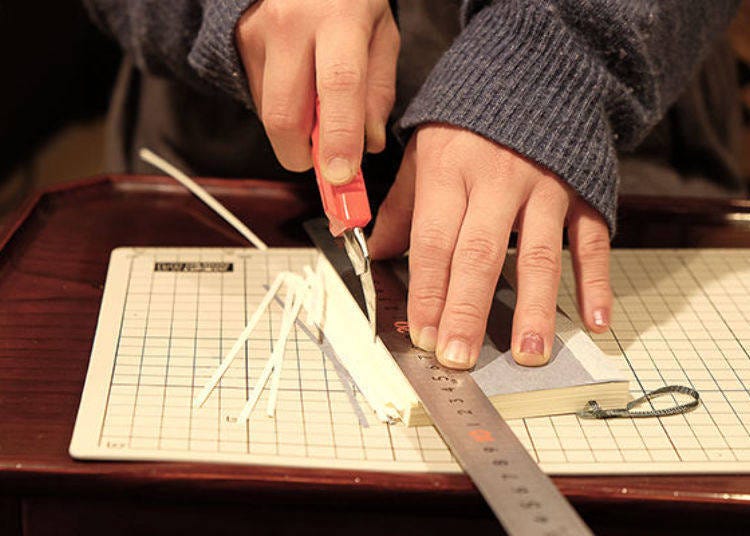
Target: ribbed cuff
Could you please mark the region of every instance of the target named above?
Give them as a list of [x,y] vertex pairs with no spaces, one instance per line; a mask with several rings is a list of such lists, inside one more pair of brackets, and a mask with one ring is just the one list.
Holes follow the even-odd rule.
[[607,82],[605,68],[588,55],[584,46],[549,7],[521,0],[504,0],[479,11],[435,67],[397,126],[398,135],[405,141],[416,126],[431,122],[442,122],[465,128],[515,150],[558,175],[604,216],[613,235],[615,230],[616,200],[618,177],[613,137],[602,102]]
[[236,48],[235,39],[235,30],[238,20],[255,0],[210,0],[205,2],[202,23],[195,41],[188,57],[189,64],[203,80],[252,108],[252,101],[246,75]]

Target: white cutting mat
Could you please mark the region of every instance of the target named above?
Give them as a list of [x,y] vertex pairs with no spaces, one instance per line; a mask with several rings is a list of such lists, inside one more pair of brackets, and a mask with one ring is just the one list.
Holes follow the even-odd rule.
[[[246,425],[233,422],[267,359],[282,311],[275,305],[265,319],[266,330],[258,329],[202,409],[193,408],[193,399],[232,344],[277,272],[315,264],[315,249],[191,249],[147,248],[116,250],[112,255],[96,338],[70,452],[77,459],[107,459],[207,461],[393,471],[460,471],[433,427],[408,428],[377,423],[355,390],[370,426],[362,426],[362,416],[349,401],[352,392],[320,350],[297,326],[287,350],[276,420],[257,410]],[[689,414],[656,419],[589,421],[571,415],[509,421],[512,428],[547,473],[558,474],[750,472],[750,323],[750,250],[620,250],[613,253],[612,279],[616,295],[614,323],[609,332],[594,339],[630,375],[633,396],[673,382],[691,386],[701,392],[703,406]],[[559,302],[566,311],[575,312],[572,270],[566,260]]]

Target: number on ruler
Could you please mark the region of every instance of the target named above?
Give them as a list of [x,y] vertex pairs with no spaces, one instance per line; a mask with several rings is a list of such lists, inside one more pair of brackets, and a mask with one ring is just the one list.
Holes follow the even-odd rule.
[[400,333],[408,333],[409,329],[408,322],[406,321],[396,321],[395,323],[394,321],[394,326],[397,332]]

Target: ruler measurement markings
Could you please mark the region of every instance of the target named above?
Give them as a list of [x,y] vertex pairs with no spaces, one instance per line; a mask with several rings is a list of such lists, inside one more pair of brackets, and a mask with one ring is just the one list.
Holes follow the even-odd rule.
[[[443,368],[432,354],[413,347],[409,336],[406,309],[406,293],[401,282],[389,266],[374,262],[371,268],[377,296],[377,314],[378,334],[421,400],[422,404],[454,456],[477,487],[508,534],[556,536],[593,534],[550,479],[542,471],[467,371],[459,371]],[[340,248],[330,234],[322,219],[305,223],[305,228],[315,244],[324,254],[339,273],[351,270]],[[342,277],[347,288],[351,288],[346,279]]]
[[509,534],[539,534],[550,535],[591,534],[588,528],[546,475],[539,468],[507,424],[500,416],[468,372],[444,368],[437,361],[434,354],[422,351],[411,344],[406,320],[405,297],[400,281],[382,265],[373,269],[378,297],[379,335],[408,379],[444,440],[484,497]]

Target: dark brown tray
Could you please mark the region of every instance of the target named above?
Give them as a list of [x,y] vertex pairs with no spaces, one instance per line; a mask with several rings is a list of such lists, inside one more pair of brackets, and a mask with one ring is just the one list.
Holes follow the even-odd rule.
[[[118,246],[246,246],[244,240],[200,202],[166,177],[100,176],[43,192],[23,206],[0,235],[0,533],[34,534],[96,533],[105,526],[110,534],[157,530],[166,533],[278,527],[277,534],[353,530],[362,532],[403,531],[418,534],[459,529],[494,534],[498,527],[471,482],[464,475],[404,474],[208,464],[77,462],[67,453],[89,357],[110,251]],[[700,476],[663,476],[561,477],[554,480],[597,532],[626,534],[638,527],[661,533],[715,531],[747,526],[750,501],[750,475]],[[319,201],[313,185],[291,185],[264,181],[203,179],[199,181],[269,243],[276,246],[308,245],[299,223],[319,212]],[[681,216],[676,217],[664,200],[632,199],[623,201],[623,223],[669,231],[659,243],[654,231],[640,234],[645,245],[675,246],[699,236],[701,246],[715,244],[750,245],[746,202],[677,204]],[[637,234],[622,233],[620,243],[637,247]]]

